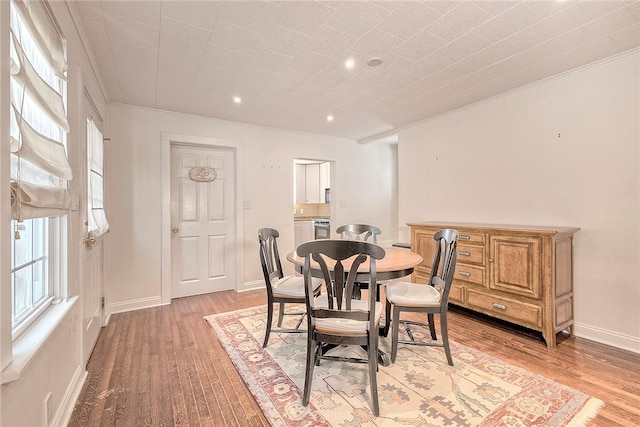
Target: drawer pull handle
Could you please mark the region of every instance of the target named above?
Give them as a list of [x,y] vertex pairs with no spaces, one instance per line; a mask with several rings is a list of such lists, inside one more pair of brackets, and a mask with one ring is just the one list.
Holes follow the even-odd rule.
[[470,236],[466,235],[463,235],[461,234],[457,237],[461,240],[470,240]]
[[492,305],[494,308],[502,310],[506,310],[508,308],[505,305],[493,302]]
[[469,256],[471,255],[470,252],[466,251],[459,251],[459,254],[463,256]]
[[469,272],[463,271],[459,271],[459,274],[463,276],[468,277],[471,275]]

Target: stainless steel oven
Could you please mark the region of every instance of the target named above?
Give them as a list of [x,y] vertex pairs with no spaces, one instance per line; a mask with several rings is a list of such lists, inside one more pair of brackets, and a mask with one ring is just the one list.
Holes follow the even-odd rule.
[[328,239],[331,237],[330,230],[330,219],[314,219],[314,239]]

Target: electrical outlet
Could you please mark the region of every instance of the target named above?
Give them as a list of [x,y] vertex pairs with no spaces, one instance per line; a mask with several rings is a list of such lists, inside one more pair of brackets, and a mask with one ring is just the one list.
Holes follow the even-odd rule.
[[45,398],[44,404],[45,418],[46,426],[48,426],[51,424],[52,412],[52,394],[50,391]]

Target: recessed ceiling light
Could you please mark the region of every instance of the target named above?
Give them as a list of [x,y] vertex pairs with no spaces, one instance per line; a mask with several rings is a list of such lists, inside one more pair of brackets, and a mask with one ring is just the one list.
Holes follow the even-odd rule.
[[383,61],[379,58],[375,57],[367,61],[367,65],[371,67],[374,67],[382,64]]
[[332,122],[334,119],[333,115],[328,115],[327,118],[326,118],[328,122]]
[[350,70],[351,69],[353,69],[355,65],[355,60],[352,58],[348,58],[345,62],[345,67]]
[[237,104],[241,104],[242,102],[242,98],[238,96],[234,96],[233,101]]

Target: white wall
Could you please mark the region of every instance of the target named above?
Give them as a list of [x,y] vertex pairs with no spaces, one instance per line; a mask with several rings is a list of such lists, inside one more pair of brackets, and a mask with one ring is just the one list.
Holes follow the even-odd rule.
[[[80,314],[79,304],[75,304],[52,333],[38,354],[29,365],[18,381],[3,385],[1,397],[2,401],[1,425],[11,427],[23,426],[28,427],[34,426],[65,425],[69,418],[73,409],[85,376],[85,368],[81,364],[81,355],[80,351],[81,337],[79,324]],[[45,416],[45,398],[51,393],[52,404],[51,423],[47,423]]]
[[575,235],[574,274],[576,334],[599,341],[640,352],[640,84],[640,55],[637,51],[511,93],[422,122],[401,131],[399,135],[399,223],[401,240],[410,239],[406,222],[431,220],[564,226],[576,226],[582,229]]
[[[68,231],[69,255],[67,293],[71,300],[56,307],[68,306],[68,311],[51,323],[43,343],[36,352],[28,352],[33,356],[21,371],[18,379],[2,385],[0,392],[0,426],[46,426],[44,404],[46,396],[51,393],[51,425],[63,425],[71,414],[84,377],[85,369],[82,359],[82,286],[80,278],[82,269],[80,254],[84,229],[84,219],[80,218],[79,211],[75,210],[69,214]],[[82,99],[85,90],[90,93],[100,113],[106,117],[106,102],[82,44],[66,1],[49,3],[67,41],[68,69],[68,99],[67,112],[71,130],[68,136],[69,157],[75,178],[69,184],[70,191],[81,206],[86,203],[84,122]],[[9,247],[8,228],[10,213],[7,206],[9,182],[8,163],[8,126],[9,103],[7,67],[2,66],[1,115],[2,149],[0,153],[0,183],[3,202],[1,212],[0,252],[2,259],[0,274],[2,308],[0,322],[3,326],[2,347],[3,362],[11,362],[17,345],[11,342],[10,329],[10,305],[5,303],[8,299],[10,278]],[[9,2],[0,2],[1,37],[0,44],[8,48],[9,29],[8,10]],[[9,364],[3,375],[9,371],[14,372],[13,365]],[[2,49],[3,65],[6,51]]]
[[[383,240],[395,241],[397,237],[397,216],[396,181],[397,147],[385,144],[359,144],[355,141],[280,130],[123,105],[110,105],[109,110],[109,126],[105,135],[112,139],[106,146],[107,213],[111,227],[108,252],[107,303],[111,312],[157,304],[161,296],[161,234],[168,231],[161,229],[162,178],[161,173],[161,133],[170,133],[223,140],[241,145],[243,164],[237,166],[244,190],[239,199],[251,204],[251,208],[240,211],[244,222],[242,247],[245,266],[236,288],[241,289],[248,283],[261,280],[262,276],[258,255],[257,230],[261,227],[273,227],[281,232],[279,244],[282,257],[294,249],[293,216],[293,158],[323,159],[335,162],[332,174],[332,222],[334,226],[349,222],[368,222],[378,225],[384,231]],[[292,267],[284,260],[285,268],[292,272]]]

